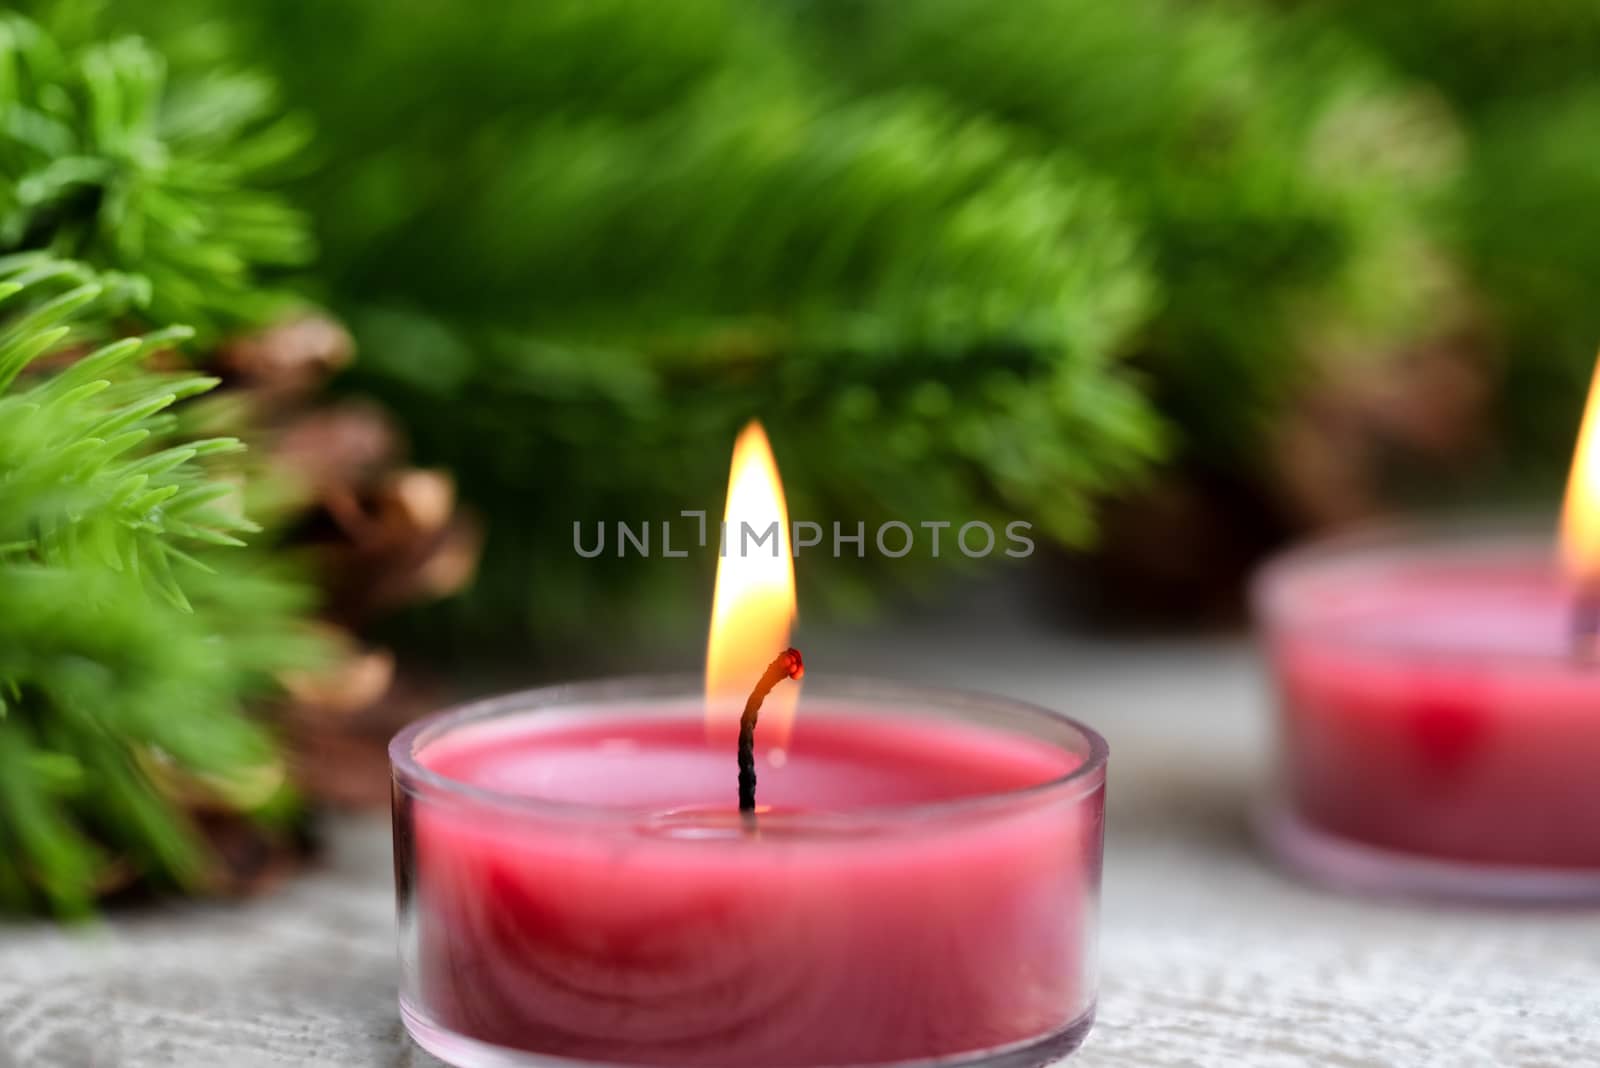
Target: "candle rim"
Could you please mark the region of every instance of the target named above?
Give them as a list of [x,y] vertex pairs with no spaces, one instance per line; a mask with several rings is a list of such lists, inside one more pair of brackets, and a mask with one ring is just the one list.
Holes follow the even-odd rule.
[[1324,646],[1379,657],[1397,656],[1409,662],[1446,664],[1475,663],[1490,668],[1510,664],[1571,667],[1573,659],[1565,649],[1537,653],[1523,649],[1499,649],[1487,661],[1482,650],[1406,644],[1377,638],[1306,608],[1306,583],[1329,580],[1343,571],[1368,581],[1375,575],[1404,571],[1409,556],[1420,553],[1429,564],[1549,559],[1551,574],[1562,579],[1576,592],[1581,586],[1566,577],[1559,564],[1556,524],[1551,516],[1515,511],[1507,513],[1470,513],[1454,516],[1413,516],[1365,521],[1291,546],[1275,554],[1257,568],[1249,583],[1248,600],[1252,618],[1267,642],[1277,637],[1314,638]]
[[[686,674],[645,674],[561,683],[524,689],[467,702],[419,719],[398,732],[388,745],[392,776],[397,791],[426,786],[430,805],[443,797],[468,806],[487,806],[500,811],[621,827],[636,826],[642,815],[634,810],[509,793],[477,785],[436,772],[417,757],[422,737],[521,712],[618,700],[673,697],[696,703],[703,700],[701,676]],[[1035,784],[964,797],[912,803],[871,805],[815,814],[820,822],[858,824],[863,828],[913,827],[954,818],[996,816],[1050,802],[1079,802],[1103,787],[1110,745],[1097,731],[1073,717],[1031,702],[979,691],[849,676],[833,676],[817,682],[807,694],[823,700],[842,699],[903,705],[912,701],[947,708],[980,706],[1043,721],[1075,732],[1085,748],[1078,764],[1065,773]],[[1070,751],[1049,739],[1033,738],[1041,744]]]

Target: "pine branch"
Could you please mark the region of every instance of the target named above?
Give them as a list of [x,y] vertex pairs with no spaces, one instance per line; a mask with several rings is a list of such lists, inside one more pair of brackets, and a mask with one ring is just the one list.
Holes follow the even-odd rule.
[[[330,15],[252,3],[167,5],[141,13],[154,33],[168,17],[206,24],[254,60],[273,64],[293,104],[319,113],[322,168],[301,186],[323,234],[335,299],[358,332],[364,356],[353,374],[406,418],[423,458],[450,465],[495,531],[473,608],[484,632],[519,642],[521,624],[558,636],[578,603],[587,616],[648,612],[651,576],[631,567],[571,569],[570,518],[669,515],[720,493],[726,441],[753,412],[818,455],[783,457],[792,494],[851,522],[866,508],[935,519],[1032,518],[1062,541],[1088,537],[1093,497],[1136,476],[1159,450],[1161,432],[1116,357],[1154,300],[1147,257],[1118,197],[1079,163],[1021,141],[987,117],[967,115],[922,92],[854,98],[812,67],[764,5],[607,0],[516,5],[464,18],[447,9],[400,21],[385,4],[360,0]],[[666,577],[680,606],[698,577],[683,568]],[[850,589],[852,564],[828,573],[829,589]],[[889,573],[914,584],[927,573],[904,561]],[[387,84],[385,94],[349,95],[351,84]],[[392,79],[400,59],[423,79]],[[965,558],[947,553],[929,566],[959,566]],[[459,87],[460,97],[439,101],[436,86]]]
[[[237,444],[227,439],[190,442],[173,439],[165,414],[179,398],[209,388],[209,380],[139,371],[138,358],[178,336],[174,331],[87,348],[77,344],[79,327],[99,335],[102,288],[83,267],[15,256],[0,267],[0,361],[10,382],[0,401],[0,645],[0,904],[25,908],[43,902],[63,916],[87,912],[110,871],[124,865],[153,882],[194,888],[206,881],[208,855],[167,787],[178,781],[211,793],[219,806],[247,810],[262,805],[283,782],[272,740],[241,711],[241,697],[260,687],[267,675],[316,655],[296,621],[304,598],[237,550],[211,548],[218,541],[233,543],[251,525],[225,506],[235,491],[212,467]],[[66,367],[35,374],[32,365],[64,361]]]
[[206,341],[221,331],[263,321],[290,300],[262,284],[274,269],[302,266],[312,254],[307,221],[263,185],[301,153],[308,134],[302,121],[281,117],[269,83],[255,76],[213,71],[171,89],[164,59],[137,38],[65,48],[33,22],[8,14],[0,19],[0,250],[42,249],[110,273],[114,295],[139,308],[150,324],[190,323]]
[[1023,0],[998,6],[978,0],[936,0],[893,5],[833,0],[792,6],[820,58],[868,91],[933,90],[958,107],[1007,122],[1038,144],[1082,158],[1112,180],[1147,237],[1165,298],[1140,345],[1163,411],[1181,429],[1189,458],[1235,470],[1251,466],[1262,453],[1261,435],[1321,347],[1381,354],[1433,326],[1438,280],[1429,216],[1456,167],[1454,128],[1420,90],[1386,74],[1376,60],[1330,27],[1262,7],[1141,0],[1107,5],[1093,0]]

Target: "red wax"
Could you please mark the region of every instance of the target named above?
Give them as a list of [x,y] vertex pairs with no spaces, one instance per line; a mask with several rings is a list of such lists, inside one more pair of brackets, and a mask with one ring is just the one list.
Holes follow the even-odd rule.
[[1068,795],[1047,784],[1072,772],[1083,758],[1043,742],[952,721],[805,711],[779,763],[760,754],[757,830],[750,832],[737,817],[735,753],[708,745],[701,722],[683,715],[514,716],[454,730],[418,750],[420,764],[449,779],[536,803],[485,803],[426,791],[397,791],[403,916],[415,931],[407,997],[432,1025],[484,1043],[556,1056],[621,1064],[769,1066],[872,1064],[955,1054],[1035,1040],[1086,1016],[1092,1004],[1091,953],[1103,786],[1097,781]]
[[1286,786],[1299,816],[1314,827],[1357,842],[1447,860],[1494,866],[1567,869],[1600,868],[1600,670],[1573,653],[1573,592],[1556,572],[1548,545],[1460,547],[1284,564],[1263,583],[1272,661],[1281,696]]

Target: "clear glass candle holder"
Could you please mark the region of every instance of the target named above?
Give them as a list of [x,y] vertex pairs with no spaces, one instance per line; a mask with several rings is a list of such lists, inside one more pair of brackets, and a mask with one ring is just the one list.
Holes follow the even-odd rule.
[[905,686],[808,678],[793,733],[780,746],[758,742],[758,812],[737,813],[735,750],[707,737],[699,679],[638,679],[537,689],[480,702],[412,725],[391,743],[403,1021],[410,1034],[431,1053],[465,1068],[579,1064],[783,1068],[889,1065],[1045,1065],[1077,1048],[1092,1023],[1107,746],[1095,732],[1054,712],[1004,699]]
[[1261,819],[1266,842],[1291,866],[1321,881],[1356,889],[1461,898],[1538,901],[1600,900],[1600,674],[1591,640],[1582,634],[1580,594],[1558,569],[1554,536],[1521,528],[1379,528],[1291,552],[1266,566],[1256,582],[1255,605],[1278,698],[1280,793]]

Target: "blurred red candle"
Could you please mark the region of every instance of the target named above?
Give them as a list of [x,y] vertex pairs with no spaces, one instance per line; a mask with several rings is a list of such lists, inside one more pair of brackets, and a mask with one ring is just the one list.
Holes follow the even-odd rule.
[[[991,698],[808,678],[804,715],[791,723],[798,684],[784,682],[771,694],[757,730],[759,809],[753,829],[738,815],[734,736],[742,695],[788,639],[795,601],[787,541],[779,553],[729,554],[720,562],[704,694],[674,679],[561,687],[498,699],[411,728],[393,742],[403,1013],[409,1032],[436,1054],[464,1066],[569,1063],[789,1068],[918,1062],[1044,1064],[1077,1046],[1092,1018],[1094,929],[1100,865],[1106,748],[1094,733],[1048,711]],[[758,430],[741,437],[729,485],[729,526],[785,518],[775,465]]]
[[1280,731],[1286,804],[1268,823],[1269,838],[1291,862],[1325,879],[1374,888],[1487,897],[1600,898],[1600,668],[1594,664],[1593,601],[1600,572],[1600,442],[1593,391],[1571,474],[1558,553],[1548,539],[1440,533],[1422,537],[1395,532],[1294,552],[1265,569],[1256,596],[1281,706]]

